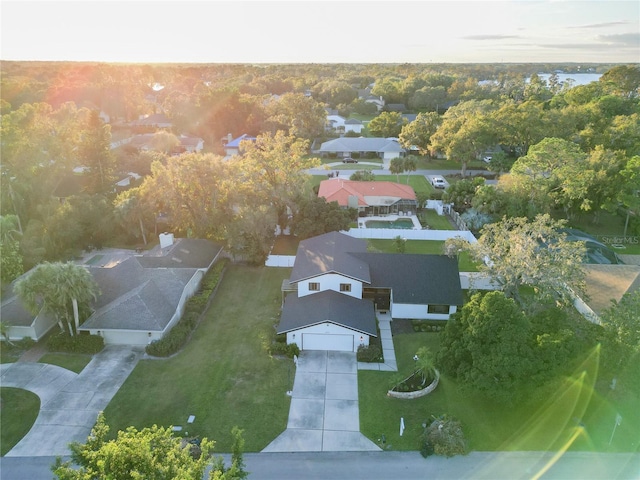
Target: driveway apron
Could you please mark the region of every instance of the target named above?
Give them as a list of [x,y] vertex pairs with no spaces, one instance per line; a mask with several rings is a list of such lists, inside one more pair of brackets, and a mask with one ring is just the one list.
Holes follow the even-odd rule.
[[15,387],[31,391],[40,397],[40,412],[30,431],[6,456],[62,456],[71,454],[67,445],[73,441],[85,442],[96,420],[98,413],[104,409],[134,368],[143,353],[142,349],[125,346],[108,346],[94,357],[79,375],[60,367],[41,363],[21,362],[1,365],[1,385],[5,387]]
[[298,360],[288,421],[286,430],[262,451],[267,452],[349,451],[376,451],[380,448],[359,432],[359,417],[356,353],[329,351],[302,351]]

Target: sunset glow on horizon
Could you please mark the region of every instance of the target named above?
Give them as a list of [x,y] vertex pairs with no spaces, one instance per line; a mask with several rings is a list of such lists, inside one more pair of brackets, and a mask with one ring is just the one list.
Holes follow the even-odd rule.
[[263,1],[241,2],[201,1],[54,1],[34,2],[28,1],[2,1],[1,60],[84,61],[154,63],[377,63],[581,62],[640,63],[640,2],[634,1],[401,1],[346,1]]

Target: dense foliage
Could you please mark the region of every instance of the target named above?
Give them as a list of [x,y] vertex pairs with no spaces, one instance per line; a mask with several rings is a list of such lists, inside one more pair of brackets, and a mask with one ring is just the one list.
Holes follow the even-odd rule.
[[70,444],[71,454],[71,461],[63,462],[59,456],[51,469],[59,480],[78,480],[92,478],[146,479],[151,480],[170,479],[203,480],[206,467],[212,466],[208,479],[233,480],[246,478],[242,453],[242,430],[234,429],[235,440],[231,466],[227,468],[221,458],[213,458],[212,453],[215,442],[204,438],[194,445],[174,436],[170,428],[164,428],[156,425],[139,431],[133,427],[129,427],[124,431],[119,431],[115,439],[108,440],[109,428],[101,412],[85,444],[77,443]]

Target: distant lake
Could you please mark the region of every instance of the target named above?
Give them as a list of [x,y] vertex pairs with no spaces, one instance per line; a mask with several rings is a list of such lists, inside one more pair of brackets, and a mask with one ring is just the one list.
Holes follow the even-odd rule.
[[[585,85],[595,81],[599,81],[602,74],[598,73],[571,73],[567,74],[563,73],[557,73],[560,82],[564,82],[568,79],[573,79],[573,86]],[[548,80],[551,74],[545,73],[539,73],[538,76],[548,82]],[[530,80],[527,78],[527,82]]]

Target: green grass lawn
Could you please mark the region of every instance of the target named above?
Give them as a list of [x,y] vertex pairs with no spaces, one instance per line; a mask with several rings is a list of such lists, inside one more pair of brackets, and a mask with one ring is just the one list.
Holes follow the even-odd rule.
[[455,230],[455,227],[452,225],[447,216],[443,215],[438,215],[435,210],[431,210],[423,209],[418,215],[419,220],[423,226],[428,226],[434,230]]
[[[455,382],[443,375],[439,385],[433,393],[415,400],[392,399],[385,395],[395,374],[391,372],[362,371],[358,372],[361,431],[373,441],[377,441],[383,433],[393,450],[417,450],[423,423],[433,415],[450,414],[461,421],[471,449],[483,451],[560,450],[565,447],[578,451],[626,452],[637,451],[639,445],[637,433],[640,429],[640,415],[637,408],[637,396],[628,395],[621,399],[613,399],[613,394],[602,395],[593,389],[589,381],[584,381],[579,368],[570,379],[561,379],[554,385],[540,392],[538,397],[508,408],[476,395],[465,394]],[[420,346],[427,345],[435,354],[439,347],[439,333],[410,333],[393,336],[400,374],[411,373],[412,357]],[[624,417],[610,446],[609,443],[617,412]],[[399,437],[399,424],[402,416],[405,423],[404,435]],[[583,418],[584,431],[578,427],[577,418]],[[598,372],[596,367],[586,365],[587,370]]]
[[[597,223],[593,223],[593,215],[583,214],[568,222],[568,226],[585,232],[597,238],[602,235],[609,236],[623,236],[624,230],[625,218],[615,213],[602,212]],[[640,255],[640,243],[638,244],[625,244],[623,248],[619,248],[613,249],[619,254]],[[553,216],[556,218],[563,218],[564,212],[558,212]],[[633,233],[627,231],[627,235],[633,236]]]
[[40,358],[39,363],[45,363],[60,366],[79,374],[92,359],[92,355],[57,353],[47,353]]
[[[286,428],[290,402],[286,392],[292,388],[294,369],[292,360],[269,357],[266,348],[274,334],[274,325],[278,322],[281,300],[280,283],[290,275],[291,269],[230,266],[226,271],[210,308],[186,348],[171,359],[142,360],[107,407],[105,414],[114,436],[116,431],[130,425],[141,428],[155,424],[164,426],[183,425],[187,433],[216,440],[216,452],[229,452],[231,448],[231,428],[236,425],[245,431],[245,451],[260,451]],[[195,422],[187,427],[186,421],[189,415],[195,415]]]
[[11,449],[29,432],[38,415],[40,406],[40,398],[35,394],[26,390],[8,387],[0,387],[1,406],[0,411],[0,455],[4,456]]

